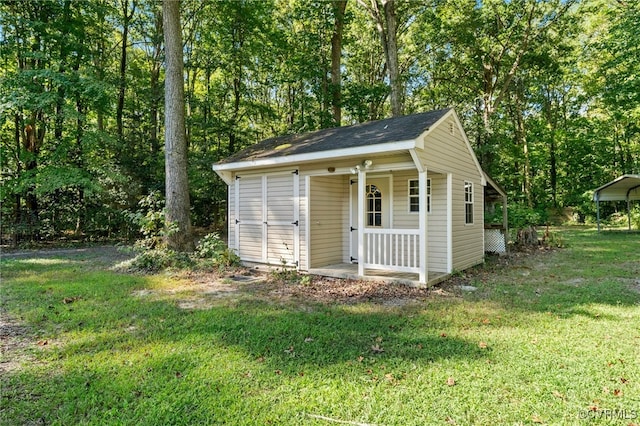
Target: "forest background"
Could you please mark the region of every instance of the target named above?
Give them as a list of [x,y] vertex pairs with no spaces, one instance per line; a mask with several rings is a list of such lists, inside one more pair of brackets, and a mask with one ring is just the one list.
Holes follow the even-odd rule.
[[[347,0],[325,1],[291,0],[181,1],[184,48],[185,103],[191,221],[196,227],[224,229],[226,214],[226,186],[211,169],[211,164],[249,145],[275,135],[302,132],[452,106],[456,108],[483,168],[508,191],[511,216],[542,224],[557,216],[578,222],[591,220],[595,213],[589,191],[625,173],[640,173],[640,2],[628,0]],[[1,0],[0,5],[0,219],[2,237],[14,241],[56,239],[70,235],[92,239],[132,237],[138,232],[140,216],[161,207],[164,188],[164,91],[162,3],[151,0]],[[604,214],[612,214],[619,206],[611,203]]]

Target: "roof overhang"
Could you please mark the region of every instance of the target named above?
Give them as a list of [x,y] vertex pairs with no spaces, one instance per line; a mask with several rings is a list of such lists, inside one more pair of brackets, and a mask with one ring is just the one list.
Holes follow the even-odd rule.
[[594,190],[593,199],[595,201],[625,201],[640,200],[640,175],[636,174],[626,174]]
[[402,152],[412,150],[416,148],[418,141],[414,139],[409,140],[397,141],[365,146],[321,151],[310,153],[274,157],[260,158],[236,162],[218,164],[214,164],[212,168],[226,183],[230,184],[233,180],[232,172],[250,169],[283,166],[294,164],[298,164],[343,158],[355,157],[363,155],[367,155],[396,152]]

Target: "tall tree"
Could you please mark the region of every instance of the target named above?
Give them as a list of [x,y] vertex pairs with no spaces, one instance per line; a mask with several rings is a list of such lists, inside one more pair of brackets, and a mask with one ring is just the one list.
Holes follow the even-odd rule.
[[333,119],[336,125],[340,125],[342,116],[341,101],[341,67],[342,45],[343,32],[345,20],[345,11],[348,0],[338,0],[333,3],[334,21],[334,28],[331,40],[331,82]]
[[182,29],[180,23],[180,0],[163,0],[163,21],[165,48],[165,152],[166,213],[165,219],[168,230],[166,240],[168,248],[180,251],[187,251],[193,249],[193,243],[191,235],[189,188],[187,169],[187,148],[185,124],[184,93]]
[[367,10],[375,24],[381,43],[384,52],[386,63],[386,68],[390,86],[390,98],[392,114],[394,117],[402,115],[404,111],[403,102],[402,84],[400,78],[400,71],[398,57],[397,28],[396,7],[394,0],[370,0],[368,4],[365,0],[358,0],[359,3]]

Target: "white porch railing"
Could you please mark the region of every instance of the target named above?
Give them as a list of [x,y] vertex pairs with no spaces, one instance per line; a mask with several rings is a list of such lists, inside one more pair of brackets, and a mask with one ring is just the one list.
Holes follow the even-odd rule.
[[392,271],[416,273],[420,273],[420,258],[419,229],[392,229],[366,228],[364,231],[364,267]]

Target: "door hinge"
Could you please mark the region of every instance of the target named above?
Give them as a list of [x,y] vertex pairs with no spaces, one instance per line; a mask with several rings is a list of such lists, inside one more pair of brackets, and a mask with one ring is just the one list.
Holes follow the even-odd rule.
[[354,262],[357,263],[357,258],[351,257],[350,256],[350,260],[353,264]]
[[240,220],[236,219],[235,220],[235,224],[239,224],[240,222]]
[[299,175],[299,170],[297,169],[293,171],[292,174]]
[[299,226],[299,221],[297,220],[294,222],[291,223],[294,225]]
[[357,228],[351,227],[350,228],[350,232],[357,231]]
[[238,175],[236,175],[235,178],[237,180],[239,180],[241,177]]

